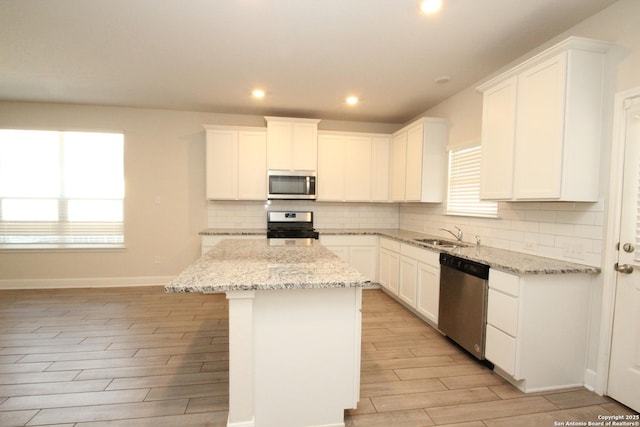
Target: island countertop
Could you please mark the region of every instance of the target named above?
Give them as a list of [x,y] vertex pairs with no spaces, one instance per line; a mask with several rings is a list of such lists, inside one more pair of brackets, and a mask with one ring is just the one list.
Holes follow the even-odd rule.
[[180,293],[190,292],[211,293],[245,290],[260,290],[324,288],[366,287],[370,284],[369,280],[314,239],[309,246],[272,246],[266,239],[229,239],[221,242],[191,265],[165,287],[165,291]]

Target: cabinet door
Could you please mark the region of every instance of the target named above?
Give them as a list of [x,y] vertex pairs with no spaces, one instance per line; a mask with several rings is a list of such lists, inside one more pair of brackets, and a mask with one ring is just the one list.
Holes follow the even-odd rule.
[[206,193],[207,199],[219,199],[232,200],[237,199],[238,177],[238,132],[233,130],[206,130],[206,136],[207,140],[206,145]]
[[394,136],[393,141],[393,150],[392,169],[391,173],[392,179],[392,201],[405,201],[406,167],[407,143],[407,134],[405,131]]
[[423,137],[424,125],[420,124],[409,129],[407,133],[406,158],[405,177],[405,195],[404,199],[407,201],[421,201],[422,165],[423,145],[424,135]]
[[238,135],[238,199],[243,200],[265,200],[267,191],[266,148],[266,133],[257,131],[240,131]]
[[399,296],[400,298],[411,306],[415,308],[417,295],[417,267],[418,263],[417,260],[403,256],[400,257],[400,271]]
[[371,201],[376,202],[384,202],[389,201],[389,188],[390,144],[390,138],[384,137],[373,137],[371,142],[372,144],[371,195]]
[[514,168],[514,199],[555,199],[560,197],[562,173],[563,124],[565,115],[566,53],[563,53],[519,75],[518,86],[516,146]]
[[513,77],[484,93],[483,100],[482,133],[481,141],[482,149],[480,195],[480,199],[494,200],[511,199],[513,184],[513,171],[516,122],[517,78]]
[[336,255],[342,260],[347,263],[350,263],[349,252],[349,247],[347,246],[326,246],[330,251]]
[[416,309],[428,319],[437,325],[438,321],[439,309],[440,272],[439,266],[432,265],[421,262],[418,265],[418,275],[417,304]]
[[485,358],[492,362],[510,375],[515,376],[516,370],[516,339],[510,336],[496,328],[488,324],[486,325]]
[[350,265],[374,283],[377,279],[377,246],[354,246],[350,248],[349,255]]
[[345,200],[345,181],[346,159],[346,137],[338,135],[320,135],[318,139],[318,186],[317,190],[318,196],[318,200],[325,201],[341,201]]
[[292,162],[290,168],[302,170],[317,170],[317,123],[294,123],[292,125]]
[[399,272],[399,254],[386,249],[380,249],[379,254],[379,283],[387,289],[387,290],[396,295],[398,294]]
[[292,128],[290,123],[278,121],[268,121],[267,126],[267,163],[268,169],[292,169]]
[[420,202],[441,203],[445,198],[447,183],[448,155],[446,147],[449,133],[449,122],[445,119],[429,119],[424,122],[422,149],[422,156],[420,164],[421,179],[420,188]]
[[372,155],[371,144],[371,138],[351,136],[347,138],[346,153],[345,178],[345,199],[348,201],[371,201],[371,159]]

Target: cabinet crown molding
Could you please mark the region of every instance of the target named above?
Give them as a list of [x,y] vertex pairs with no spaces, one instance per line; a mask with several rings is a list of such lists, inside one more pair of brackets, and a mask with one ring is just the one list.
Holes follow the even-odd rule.
[[449,120],[445,118],[429,117],[421,117],[395,131],[392,135],[395,136],[410,129],[415,126],[422,124],[429,123],[439,123],[450,124]]
[[483,92],[506,79],[516,75],[522,71],[546,60],[556,55],[573,49],[577,50],[588,51],[599,53],[606,53],[609,49],[612,43],[599,40],[574,36],[572,36],[564,40],[533,56],[528,59],[522,60],[515,66],[493,77],[477,86],[478,91]]
[[267,127],[251,126],[247,126],[225,125],[212,125],[204,124],[203,127],[207,130],[222,130],[245,131],[262,131],[266,132]]
[[321,119],[299,118],[280,117],[274,116],[264,116],[264,117],[267,122],[272,121],[278,121],[295,122],[314,123],[318,124],[321,120]]

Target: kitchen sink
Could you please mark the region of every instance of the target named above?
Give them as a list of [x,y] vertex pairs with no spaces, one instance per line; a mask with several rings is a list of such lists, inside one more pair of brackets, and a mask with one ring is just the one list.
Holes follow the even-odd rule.
[[458,247],[467,246],[467,245],[461,242],[454,241],[441,239],[413,239],[416,241],[422,243],[440,248],[454,248]]

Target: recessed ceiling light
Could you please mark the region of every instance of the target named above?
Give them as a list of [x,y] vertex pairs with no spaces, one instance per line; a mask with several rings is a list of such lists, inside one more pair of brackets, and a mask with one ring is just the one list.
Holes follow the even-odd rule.
[[356,105],[359,101],[357,97],[355,96],[350,96],[346,98],[346,103],[349,105]]
[[261,89],[254,89],[252,92],[252,96],[255,98],[263,98],[265,95],[265,91]]
[[452,79],[450,78],[452,77],[444,75],[446,76],[441,76],[434,79],[434,82],[438,84],[443,84],[447,83]]
[[442,1],[440,0],[423,0],[420,6],[420,9],[425,13],[430,14],[434,13],[440,9],[442,5]]

